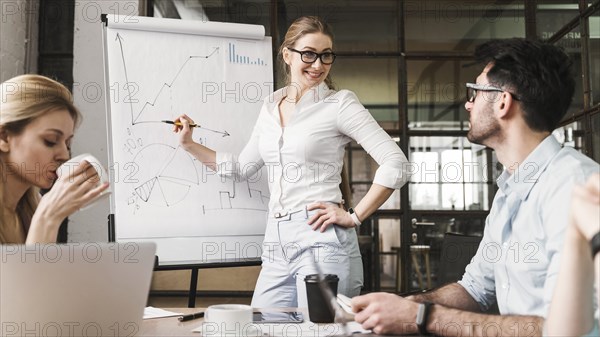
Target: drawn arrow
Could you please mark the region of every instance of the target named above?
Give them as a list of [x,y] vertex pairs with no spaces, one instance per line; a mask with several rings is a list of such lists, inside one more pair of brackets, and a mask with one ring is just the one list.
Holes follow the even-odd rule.
[[226,131],[218,131],[206,128],[205,128],[201,126],[200,128],[214,133],[220,134],[224,135],[221,137],[226,137],[231,135]]
[[133,114],[134,114],[133,110],[133,106],[131,89],[129,85],[128,73],[127,71],[126,64],[124,56],[123,41],[124,40],[122,36],[118,33],[116,35],[115,41],[119,41],[121,53],[126,82],[125,85],[126,85],[129,96],[129,100],[132,120],[130,124],[134,125]]
[[[193,127],[206,130],[214,133],[221,134],[225,137],[230,136],[230,134],[226,131],[219,131],[211,129],[206,128],[198,124],[191,124],[190,127]],[[183,125],[179,122],[174,122],[166,120],[163,120],[159,121],[144,121],[138,122],[139,124],[146,123],[160,123],[175,124],[180,126]]]

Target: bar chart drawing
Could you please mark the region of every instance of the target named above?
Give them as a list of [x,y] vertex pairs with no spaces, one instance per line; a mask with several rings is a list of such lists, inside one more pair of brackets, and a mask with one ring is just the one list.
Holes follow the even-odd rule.
[[229,53],[229,62],[235,64],[255,65],[262,66],[267,66],[267,62],[259,57],[252,57],[245,55],[241,54],[237,54],[236,49],[236,44],[230,42],[228,43],[229,47],[228,49]]

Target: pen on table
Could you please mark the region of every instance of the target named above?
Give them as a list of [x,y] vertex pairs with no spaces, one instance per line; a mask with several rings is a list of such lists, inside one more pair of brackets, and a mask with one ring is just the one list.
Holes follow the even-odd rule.
[[179,316],[178,320],[181,322],[187,321],[195,319],[204,317],[204,312],[200,312],[196,313]]
[[[163,120],[162,122],[164,123],[171,124],[179,126],[183,126],[184,125],[180,122],[176,122],[169,120]],[[189,126],[192,127],[200,127],[200,125],[195,123],[190,123]]]

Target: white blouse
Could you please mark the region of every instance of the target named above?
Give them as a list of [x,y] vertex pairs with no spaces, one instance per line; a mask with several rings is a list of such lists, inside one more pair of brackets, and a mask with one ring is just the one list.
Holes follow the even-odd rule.
[[261,167],[266,166],[270,197],[269,210],[273,212],[298,210],[313,202],[341,202],[342,198],[339,187],[345,146],[353,139],[364,148],[379,165],[374,178],[373,183],[397,190],[408,181],[407,168],[407,158],[387,133],[382,129],[352,91],[347,90],[333,91],[323,83],[309,90],[297,103],[286,126],[281,128],[278,104],[286,95],[286,88],[281,89],[266,97],[253,131],[247,144],[238,156],[229,153],[217,152],[216,157],[218,168],[217,174],[243,179],[256,179],[254,175]]

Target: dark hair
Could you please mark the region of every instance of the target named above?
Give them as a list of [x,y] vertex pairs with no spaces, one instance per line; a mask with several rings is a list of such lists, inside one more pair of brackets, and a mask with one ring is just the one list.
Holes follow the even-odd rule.
[[[313,16],[305,16],[297,19],[291,24],[286,33],[283,41],[279,49],[278,55],[281,60],[282,68],[285,78],[286,85],[289,84],[290,78],[290,67],[282,60],[283,48],[293,48],[296,42],[305,35],[315,33],[321,33],[331,38],[333,44],[334,38],[333,31],[329,25],[319,17]],[[334,84],[331,78],[331,73],[327,77],[324,81],[330,89],[334,89]]]
[[493,64],[486,76],[491,84],[499,86],[509,90],[519,98],[527,125],[534,131],[551,131],[555,129],[571,104],[575,86],[575,82],[571,70],[572,61],[562,48],[543,42],[516,38],[500,40],[493,40],[480,45],[475,50],[475,57],[477,61],[487,64]]

